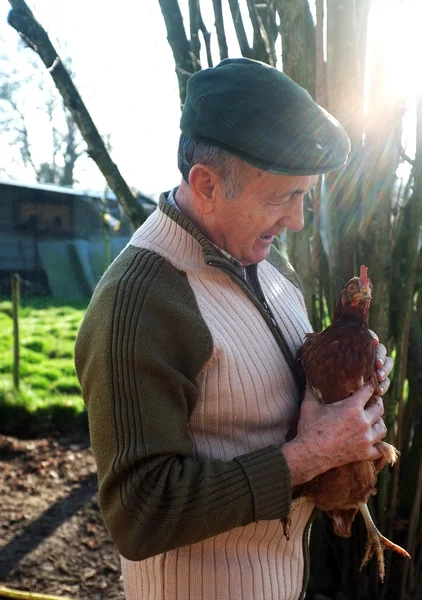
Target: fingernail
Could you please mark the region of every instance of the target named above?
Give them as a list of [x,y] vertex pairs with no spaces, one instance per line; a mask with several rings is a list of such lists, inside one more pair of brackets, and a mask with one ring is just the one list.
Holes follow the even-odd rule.
[[384,364],[385,360],[384,358],[380,358],[378,359],[382,366]]
[[380,377],[385,378],[386,373],[385,372],[384,370],[379,370],[378,372],[380,376]]

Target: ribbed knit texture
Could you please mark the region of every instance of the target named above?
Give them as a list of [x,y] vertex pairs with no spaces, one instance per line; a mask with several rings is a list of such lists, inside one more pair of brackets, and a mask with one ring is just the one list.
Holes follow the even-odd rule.
[[[203,247],[192,233],[158,209],[134,236],[130,245],[156,252],[185,274],[212,339],[212,353],[197,375],[198,397],[189,420],[188,430],[193,442],[192,452],[199,460],[214,459],[236,462],[242,466],[252,489],[260,488],[260,493],[253,493],[255,521],[196,543],[136,562],[121,558],[127,600],[297,600],[302,592],[304,575],[303,534],[313,509],[313,505],[305,504],[293,513],[290,540],[284,538],[280,522],[275,516],[282,514],[290,484],[287,478],[282,483],[275,474],[280,472],[278,450],[298,418],[299,394],[292,374],[271,330],[258,309],[227,272],[205,264]],[[259,276],[264,293],[291,350],[295,354],[306,333],[311,331],[300,292],[268,261],[259,264]]]

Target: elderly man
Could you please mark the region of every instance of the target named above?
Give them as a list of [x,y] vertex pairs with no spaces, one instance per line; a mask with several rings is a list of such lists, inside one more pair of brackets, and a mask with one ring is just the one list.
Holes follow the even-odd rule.
[[[365,409],[372,390],[365,385],[346,402],[324,407],[308,392],[303,401],[294,357],[310,327],[298,279],[289,264],[276,252],[272,241],[285,229],[297,231],[303,227],[302,197],[315,185],[318,174],[338,168],[347,158],[350,143],[342,127],[303,90],[277,69],[246,59],[226,59],[216,67],[196,73],[189,81],[181,123],[179,165],[183,178],[179,187],[161,196],[158,209],[138,231],[98,284],[85,318],[76,345],[76,365],[88,410],[93,451],[98,465],[101,510],[108,530],[121,555],[127,600],[296,600],[304,597],[309,568],[308,541],[314,506],[307,502],[293,511],[289,540],[284,536],[281,521],[289,515],[293,488],[327,470],[354,461],[380,458],[376,445],[385,435],[382,400]],[[380,344],[379,357],[388,375],[392,365]]]

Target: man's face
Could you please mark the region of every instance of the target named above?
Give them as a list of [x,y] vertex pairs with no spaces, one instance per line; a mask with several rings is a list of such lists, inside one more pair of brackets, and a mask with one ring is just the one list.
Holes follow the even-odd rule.
[[217,196],[212,214],[208,215],[206,224],[207,234],[211,241],[237,259],[244,265],[260,262],[268,257],[274,237],[286,229],[299,232],[303,227],[303,197],[315,184],[318,176],[287,176],[277,175],[256,169],[253,169],[240,195],[235,200],[228,200],[223,196]]

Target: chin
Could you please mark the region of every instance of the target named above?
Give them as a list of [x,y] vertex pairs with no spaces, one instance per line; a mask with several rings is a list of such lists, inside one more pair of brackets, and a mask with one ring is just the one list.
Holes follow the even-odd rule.
[[255,252],[252,254],[247,258],[247,262],[242,261],[245,266],[248,264],[255,264],[259,263],[268,258],[271,249],[269,246],[268,249],[262,250],[258,252]]

